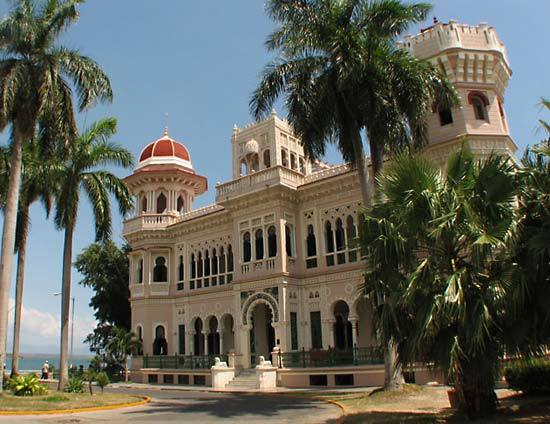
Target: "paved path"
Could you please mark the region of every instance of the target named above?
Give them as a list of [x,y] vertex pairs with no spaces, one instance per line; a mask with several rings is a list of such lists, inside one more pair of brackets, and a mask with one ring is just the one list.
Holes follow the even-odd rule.
[[339,417],[342,413],[337,406],[301,397],[294,396],[224,393],[130,389],[117,389],[116,392],[134,393],[153,397],[153,401],[146,406],[109,411],[74,414],[35,416],[0,416],[0,424],[9,423],[19,424],[28,423],[75,424],[141,422],[162,423],[186,422],[203,424],[228,423],[252,424],[257,423],[327,423]]

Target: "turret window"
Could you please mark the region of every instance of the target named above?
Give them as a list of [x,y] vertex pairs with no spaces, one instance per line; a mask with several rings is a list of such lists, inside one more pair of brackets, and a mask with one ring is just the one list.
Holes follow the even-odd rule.
[[264,167],[266,168],[270,168],[271,166],[270,151],[269,149],[264,151],[263,156]]
[[297,159],[295,154],[293,153],[290,154],[291,164],[291,169],[296,170],[297,170]]
[[144,263],[143,259],[139,259],[138,263],[137,274],[136,282],[139,284],[142,284],[143,282],[143,277],[144,271],[143,267]]
[[303,174],[307,173],[306,172],[305,166],[305,162],[304,158],[300,157],[299,160],[299,172]]
[[276,230],[274,226],[270,226],[268,229],[268,257],[275,257],[277,254],[277,241]]
[[282,166],[287,167],[288,167],[288,161],[287,152],[283,149],[281,149],[281,162]]
[[285,225],[285,241],[286,253],[288,257],[292,257],[294,256],[293,247],[293,233],[292,228],[289,224]]
[[167,271],[166,260],[164,257],[160,256],[155,259],[155,266],[153,270],[153,281],[156,282],[167,282],[168,280]]
[[453,123],[453,116],[451,110],[447,108],[443,109],[439,109],[438,111],[440,123],[441,126],[445,126]]
[[179,195],[177,201],[177,211],[181,214],[185,213],[185,204],[184,199],[182,195]]
[[157,214],[161,214],[166,212],[167,210],[167,199],[163,192],[158,195],[157,200],[156,210]]
[[251,242],[250,233],[246,231],[243,235],[243,262],[250,262],[251,258]]
[[143,213],[147,212],[148,203],[147,202],[147,197],[145,194],[142,198],[141,203],[141,210]]
[[264,257],[264,242],[263,231],[264,230],[260,229],[256,231],[255,236],[255,259],[258,260],[262,260]]
[[487,108],[489,105],[489,101],[485,94],[479,91],[471,91],[468,96],[468,101],[472,106],[474,114],[476,120],[488,121],[488,115]]

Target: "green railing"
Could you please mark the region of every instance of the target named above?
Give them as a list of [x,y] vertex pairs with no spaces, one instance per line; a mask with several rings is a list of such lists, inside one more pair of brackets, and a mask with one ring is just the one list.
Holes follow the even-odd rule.
[[142,368],[176,369],[208,369],[214,365],[215,359],[217,356],[222,361],[227,361],[227,355],[214,354],[212,355],[194,355],[158,356],[144,356]]
[[355,365],[376,365],[384,363],[383,356],[383,350],[379,347],[355,347],[351,349],[343,350],[334,348],[330,348],[326,350],[319,350],[313,349],[308,351],[304,350],[291,352],[285,352],[280,355],[279,367],[292,368],[332,367],[336,366]]

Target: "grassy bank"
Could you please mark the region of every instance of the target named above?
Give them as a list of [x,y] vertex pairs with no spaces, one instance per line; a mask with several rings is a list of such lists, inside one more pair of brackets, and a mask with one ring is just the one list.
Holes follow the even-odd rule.
[[123,394],[107,393],[102,394],[98,393],[92,396],[88,393],[68,393],[51,391],[44,395],[31,397],[20,397],[5,393],[0,396],[0,412],[19,411],[45,411],[99,407],[138,402],[143,399],[141,397]]

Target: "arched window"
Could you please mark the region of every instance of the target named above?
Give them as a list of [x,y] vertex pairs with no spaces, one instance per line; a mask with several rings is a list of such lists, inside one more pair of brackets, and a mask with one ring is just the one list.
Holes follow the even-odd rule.
[[161,192],[157,198],[157,202],[156,211],[158,214],[165,213],[167,209],[167,200],[166,196],[162,193]]
[[148,203],[147,202],[147,195],[143,195],[141,202],[141,210],[143,213],[147,212]]
[[307,256],[310,257],[315,256],[317,255],[316,248],[316,240],[314,232],[314,227],[310,224],[307,228],[307,237],[306,241],[307,245]]
[[263,231],[264,230],[260,229],[255,232],[255,258],[256,260],[260,260],[264,258],[264,248]]
[[168,278],[167,277],[167,271],[166,260],[164,257],[160,256],[156,258],[155,262],[155,266],[153,272],[153,281],[156,282],[167,282]]
[[345,242],[343,224],[341,219],[337,217],[335,224],[335,231],[336,249],[337,251],[341,251],[345,249]]
[[347,219],[346,220],[346,232],[348,248],[355,248],[354,241],[354,240],[357,236],[357,232],[356,228],[354,224],[354,219],[352,215],[348,215]]
[[304,158],[300,157],[299,160],[299,172],[303,174],[307,173],[306,172],[305,166],[305,162]]
[[291,257],[295,256],[293,254],[293,245],[292,238],[293,240],[292,228],[288,225],[289,224],[285,225],[285,244],[286,252],[287,256]]
[[178,281],[184,281],[184,275],[185,277],[184,270],[184,260],[183,256],[180,255],[179,257],[178,274]]
[[203,276],[203,266],[202,253],[200,252],[198,253],[197,264],[197,276],[198,278],[202,278]]
[[242,159],[240,165],[240,175],[243,176],[247,175],[247,165],[245,159]]
[[250,262],[251,258],[251,240],[250,233],[246,231],[243,235],[243,262]]
[[471,101],[474,111],[474,113],[476,120],[483,120],[483,121],[487,120],[487,114],[484,102],[483,101],[480,96],[473,96]]
[[282,166],[287,167],[288,167],[288,160],[286,151],[283,149],[281,149],[281,162]]
[[293,153],[290,154],[291,164],[291,169],[296,170],[297,168],[297,162],[296,155]]
[[258,154],[252,154],[249,160],[250,162],[250,172],[257,172],[259,169],[259,159]]
[[441,126],[445,126],[453,123],[453,116],[451,110],[447,108],[439,108],[438,111],[440,123]]
[[166,332],[164,326],[160,325],[155,328],[155,339],[153,343],[153,355],[167,355],[167,342],[165,336]]
[[263,157],[264,167],[266,168],[270,168],[271,164],[270,155],[270,150],[268,149],[263,152]]
[[220,250],[219,269],[219,273],[224,275],[226,267],[225,260],[225,254],[223,246],[221,248],[220,246]]
[[193,254],[191,254],[191,259],[190,263],[191,267],[191,279],[195,279],[196,277],[196,266],[195,255]]
[[227,271],[229,272],[233,272],[234,268],[234,266],[232,247],[230,243],[227,248]]
[[179,195],[177,201],[177,211],[181,214],[185,213],[185,204],[184,199],[182,195]]
[[210,276],[210,259],[208,250],[207,249],[204,253],[204,276],[206,277]]
[[212,255],[211,264],[212,275],[217,275],[218,273],[218,259],[216,249],[213,249]]
[[143,259],[139,259],[138,263],[137,276],[137,281],[139,284],[143,283],[144,271],[143,267],[144,263]]
[[277,254],[277,241],[276,230],[274,226],[270,226],[268,229],[268,257],[275,257]]
[[326,221],[325,226],[325,231],[326,251],[328,253],[333,253],[334,251],[334,241],[332,227],[330,221]]

